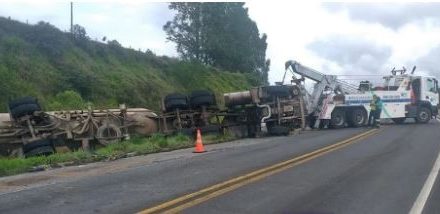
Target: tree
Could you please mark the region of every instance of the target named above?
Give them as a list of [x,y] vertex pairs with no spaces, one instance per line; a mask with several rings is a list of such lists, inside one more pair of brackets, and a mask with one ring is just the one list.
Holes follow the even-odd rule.
[[121,48],[122,48],[121,44],[116,40],[110,40],[112,41],[108,41],[107,43],[110,47]]
[[267,82],[267,75],[270,63],[266,63],[267,34],[260,35],[257,25],[249,17],[247,8],[244,8],[244,3],[206,3],[192,2],[190,3],[170,3],[169,8],[177,11],[173,20],[166,23],[163,28],[167,35],[167,39],[176,43],[177,47],[177,51],[183,59],[197,61],[227,70],[253,74],[260,78],[261,82]]
[[74,38],[77,39],[81,40],[85,40],[89,39],[86,32],[85,28],[77,24],[75,24],[74,26],[73,24],[72,32],[71,32]]

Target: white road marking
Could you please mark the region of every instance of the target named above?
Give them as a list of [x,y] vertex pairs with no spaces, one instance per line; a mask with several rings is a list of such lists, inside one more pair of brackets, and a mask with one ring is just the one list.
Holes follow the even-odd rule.
[[409,213],[410,214],[421,214],[427,201],[433,186],[440,170],[440,153],[439,153],[437,158],[431,171],[422,189],[412,207]]

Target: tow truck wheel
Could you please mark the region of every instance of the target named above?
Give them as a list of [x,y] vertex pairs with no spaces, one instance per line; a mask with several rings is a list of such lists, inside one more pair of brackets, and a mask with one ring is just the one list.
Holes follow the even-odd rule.
[[346,119],[345,112],[343,110],[339,109],[336,109],[332,112],[331,117],[330,126],[333,128],[343,128],[345,125]]
[[424,107],[420,107],[417,114],[417,117],[415,118],[417,123],[428,123],[430,121],[431,117],[431,112],[428,108]]
[[359,127],[364,125],[367,120],[367,114],[365,110],[357,108],[352,111],[351,110],[350,120],[348,121],[350,126],[355,127]]

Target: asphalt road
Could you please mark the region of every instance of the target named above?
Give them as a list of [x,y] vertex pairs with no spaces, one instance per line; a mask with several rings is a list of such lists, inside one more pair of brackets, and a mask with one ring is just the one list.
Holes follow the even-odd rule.
[[[306,160],[294,166],[211,198],[186,209],[183,213],[408,213],[415,203],[440,152],[440,124],[436,121],[428,124],[418,125],[412,124],[384,126],[377,133],[312,159]],[[49,176],[46,183],[24,185],[20,188],[0,190],[0,213],[134,213],[210,186],[314,151],[368,131],[366,128],[312,131],[295,136],[241,140],[236,142],[206,146],[209,152],[201,154],[192,154],[189,149],[150,156],[158,158],[153,161],[145,161],[149,156],[133,158],[134,166],[130,166],[130,159],[106,163],[115,166],[118,170],[89,174],[81,177],[81,169],[77,167],[74,174],[63,173],[64,177],[54,175],[56,172],[43,172],[37,176]],[[424,208],[423,213],[440,213],[440,179],[437,177]],[[31,174],[0,179],[0,187],[7,185],[6,180],[23,179]]]

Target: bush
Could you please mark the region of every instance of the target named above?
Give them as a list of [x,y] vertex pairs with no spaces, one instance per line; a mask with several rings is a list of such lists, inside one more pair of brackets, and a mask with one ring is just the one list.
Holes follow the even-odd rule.
[[47,108],[52,110],[71,109],[83,109],[87,107],[86,103],[82,98],[80,94],[76,92],[71,90],[68,90],[63,92],[59,93],[48,103]]

